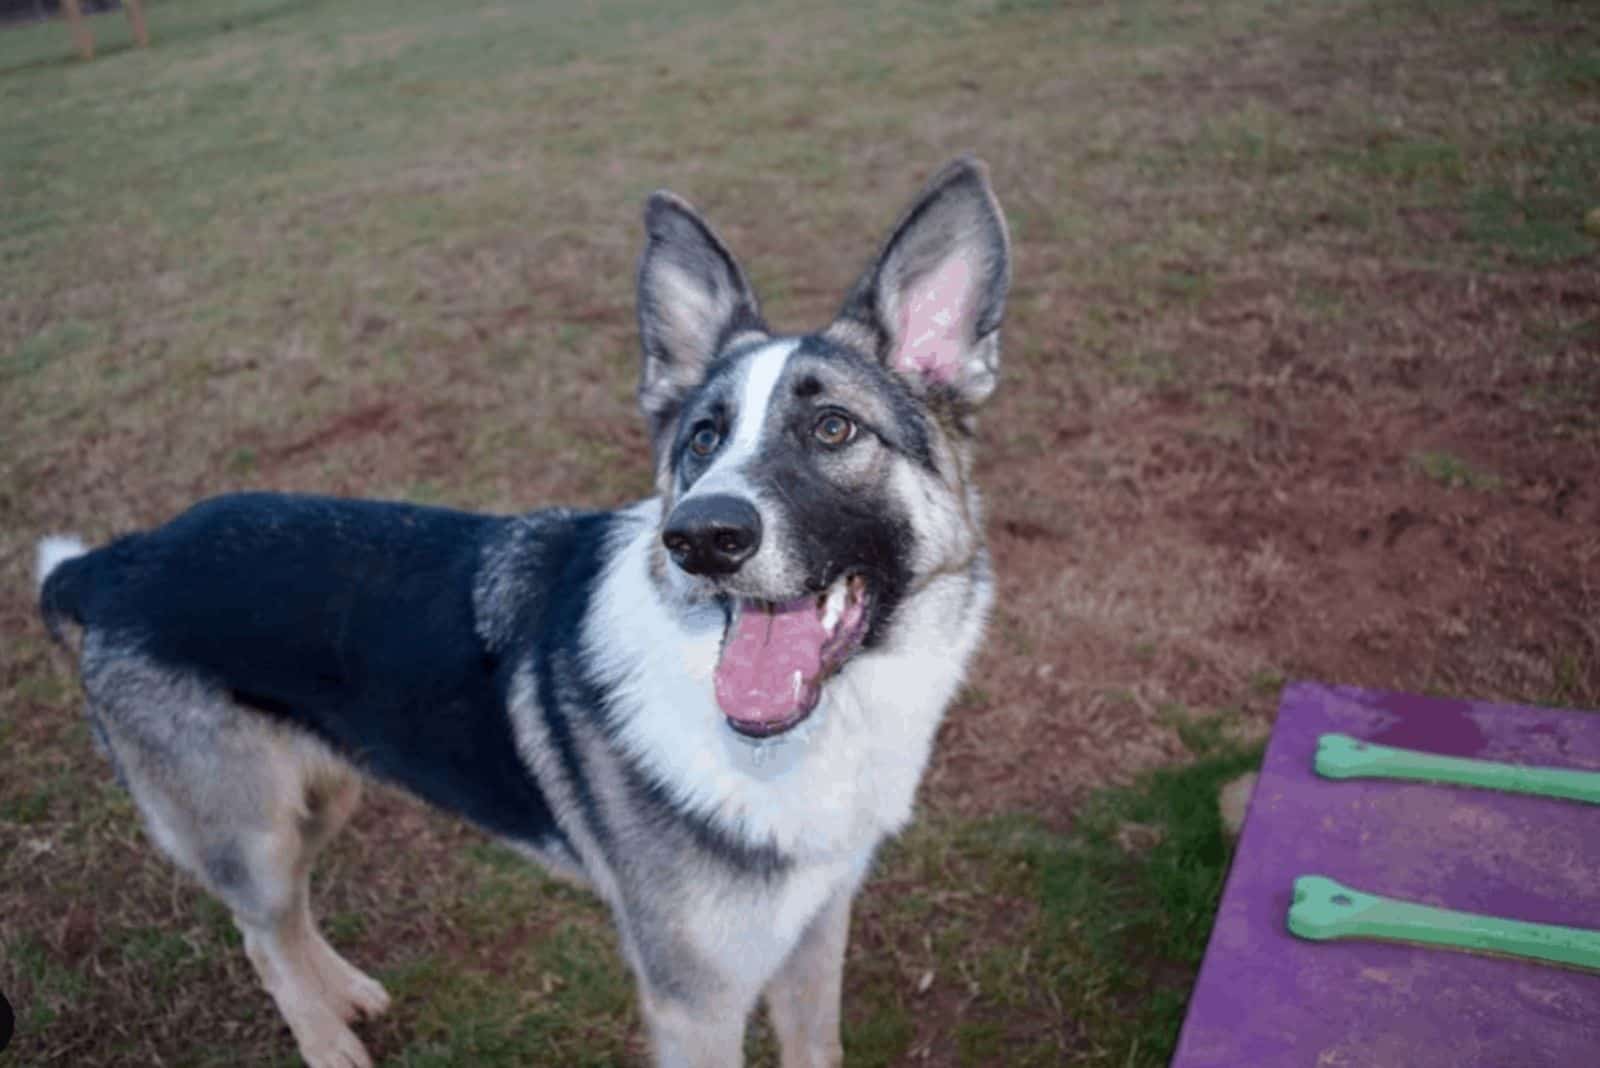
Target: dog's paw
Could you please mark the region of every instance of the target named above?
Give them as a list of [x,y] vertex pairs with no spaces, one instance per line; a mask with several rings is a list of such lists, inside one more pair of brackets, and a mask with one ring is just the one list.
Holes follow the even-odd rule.
[[350,968],[351,975],[348,977],[344,992],[345,998],[354,1013],[373,1019],[388,1010],[391,1000],[382,984],[354,968]]
[[387,1010],[391,1002],[390,996],[381,984],[350,963],[330,946],[319,938],[317,942],[313,965],[324,991],[336,1013],[348,1023],[360,1016],[374,1018]]
[[319,1028],[318,1034],[299,1042],[301,1056],[309,1068],[372,1068],[372,1061],[360,1040],[346,1027],[341,1026],[336,1029],[331,1027]]

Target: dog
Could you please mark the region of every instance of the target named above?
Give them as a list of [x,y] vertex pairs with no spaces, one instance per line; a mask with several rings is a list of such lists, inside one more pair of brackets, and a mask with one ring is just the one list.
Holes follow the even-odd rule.
[[648,198],[636,297],[643,360],[637,398],[652,444],[656,496],[614,511],[542,510],[502,517],[391,502],[249,492],[203,500],[164,525],[87,550],[75,537],[51,536],[38,543],[39,610],[53,637],[76,653],[90,724],[158,847],[230,908],[254,967],[312,1068],[368,1068],[370,1057],[348,1024],[388,1007],[385,989],[329,947],[308,911],[308,872],[317,853],[350,817],[366,775],[397,786],[468,821],[600,897],[614,916],[657,1065],[738,1065],[747,1018],[764,996],[786,1068],[841,1064],[841,985],[851,905],[879,845],[906,824],[938,727],[985,629],[994,587],[972,468],[977,413],[995,388],[1011,258],[1008,231],[983,163],[964,156],[943,168],[914,200],[826,328],[799,336],[769,331],[745,271],[689,203],[663,190]]

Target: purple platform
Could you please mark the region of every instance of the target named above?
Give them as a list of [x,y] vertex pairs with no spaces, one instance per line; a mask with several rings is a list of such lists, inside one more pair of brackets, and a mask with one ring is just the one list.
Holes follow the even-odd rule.
[[1600,929],[1600,806],[1445,786],[1358,780],[1336,782],[1316,777],[1312,764],[1318,735],[1334,730],[1379,743],[1452,755],[1600,771],[1600,714],[1464,702],[1299,683],[1286,688],[1172,1068],[1583,1068],[1600,1065],[1600,974],[1435,949],[1361,941],[1307,942],[1288,934],[1286,919],[1293,879],[1300,874],[1322,874],[1370,893],[1525,920]]

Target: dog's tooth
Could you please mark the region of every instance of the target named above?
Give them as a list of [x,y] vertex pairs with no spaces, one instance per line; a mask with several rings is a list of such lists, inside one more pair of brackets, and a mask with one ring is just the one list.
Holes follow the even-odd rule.
[[827,593],[822,622],[825,631],[830,634],[836,629],[844,611],[846,596],[845,584],[841,582],[834,585]]

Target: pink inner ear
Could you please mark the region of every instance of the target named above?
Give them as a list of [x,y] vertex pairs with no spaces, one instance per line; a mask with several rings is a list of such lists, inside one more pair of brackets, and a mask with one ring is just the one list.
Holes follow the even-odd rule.
[[966,256],[958,254],[915,282],[906,295],[899,316],[899,339],[890,361],[892,368],[903,373],[915,373],[940,383],[953,382],[961,369],[970,342],[974,272]]

